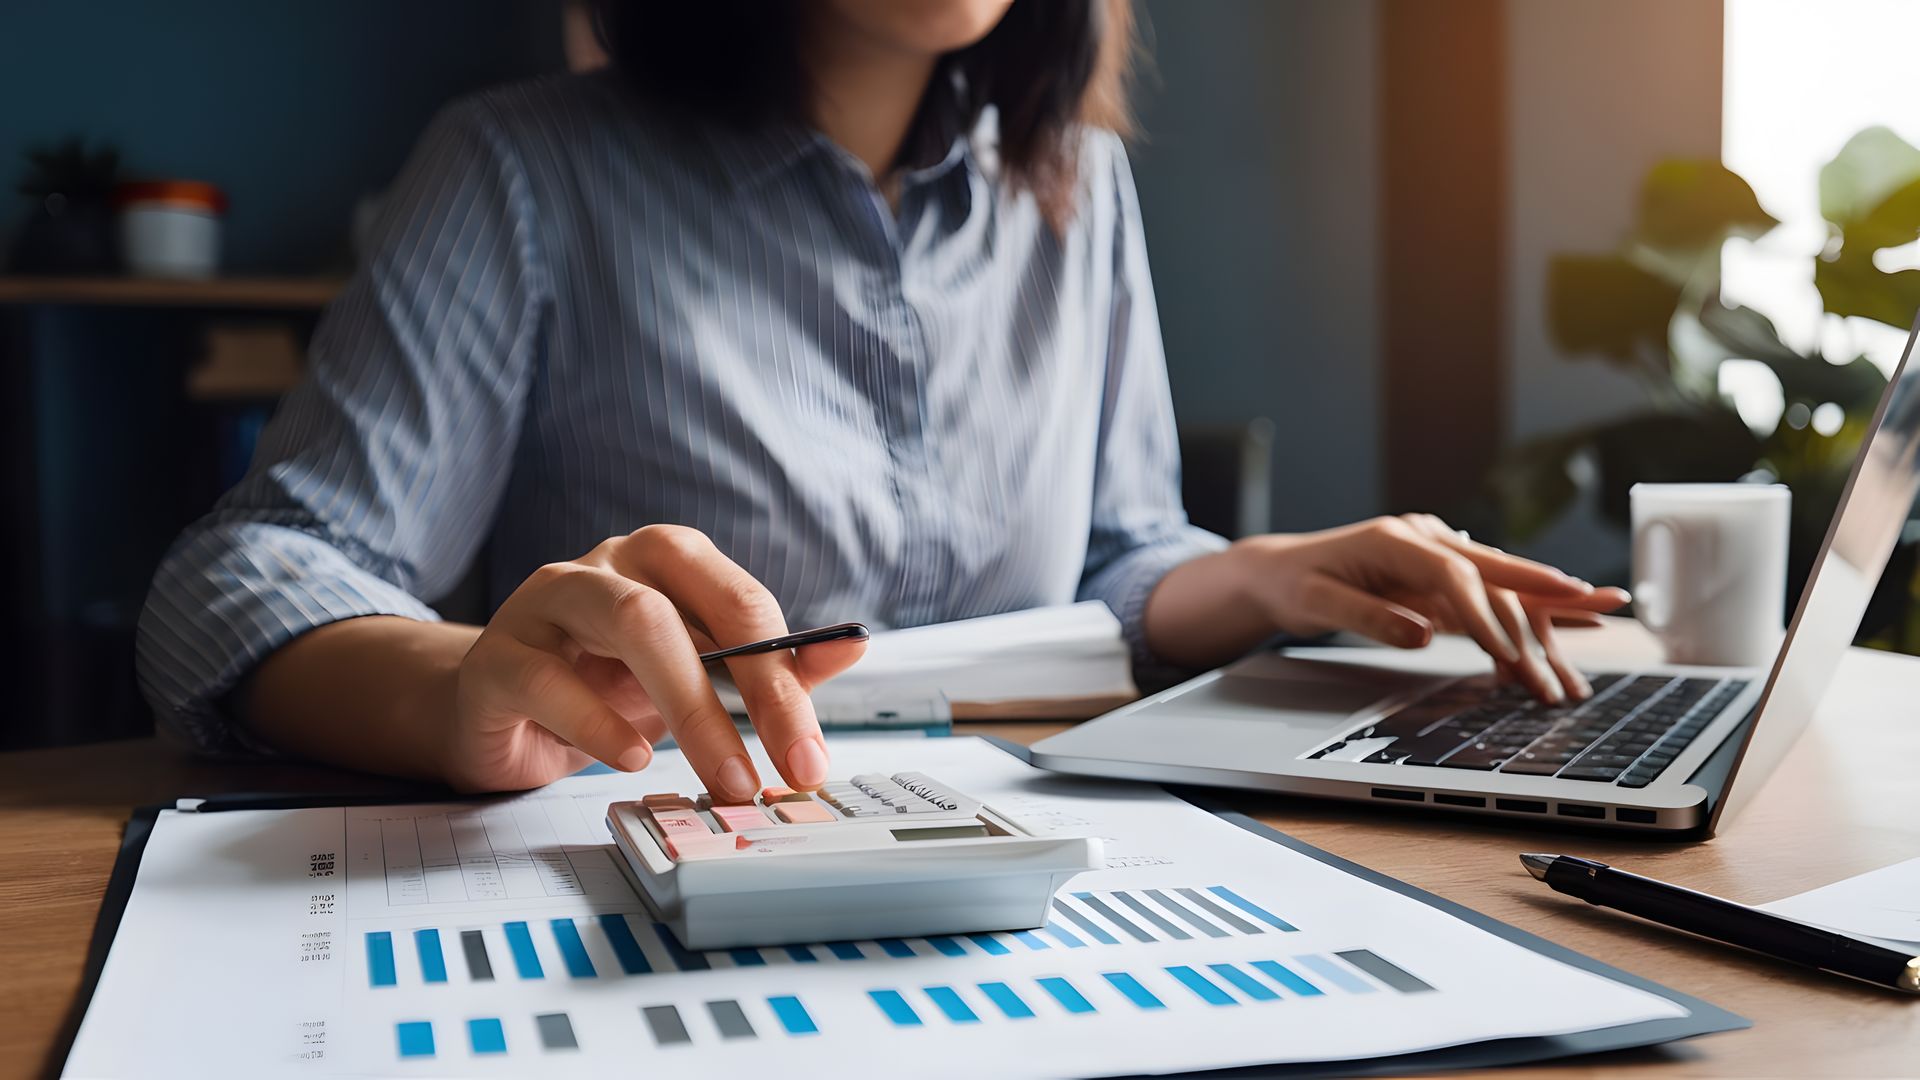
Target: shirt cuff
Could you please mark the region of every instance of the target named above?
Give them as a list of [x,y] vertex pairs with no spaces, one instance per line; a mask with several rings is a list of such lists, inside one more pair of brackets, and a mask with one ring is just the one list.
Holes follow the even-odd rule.
[[1136,667],[1147,668],[1163,665],[1145,641],[1144,610],[1151,592],[1172,568],[1196,558],[1223,550],[1229,545],[1223,537],[1188,525],[1176,533],[1130,550],[1116,557],[1085,580],[1079,591],[1079,599],[1098,599],[1106,602],[1120,622]]
[[266,656],[310,629],[344,619],[369,615],[391,615],[436,622],[440,616],[419,598],[362,566],[329,540],[301,528],[255,522],[215,524],[189,532],[162,561],[137,630],[136,674],[163,731],[180,736],[205,753],[254,756],[273,751],[248,733],[225,705],[232,692]]

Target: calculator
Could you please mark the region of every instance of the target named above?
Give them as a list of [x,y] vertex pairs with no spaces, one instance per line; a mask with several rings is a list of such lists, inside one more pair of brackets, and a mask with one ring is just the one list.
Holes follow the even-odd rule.
[[708,949],[1039,928],[1054,894],[1076,874],[1103,866],[1101,838],[1043,835],[925,773],[864,774],[825,784],[816,794],[769,786],[752,803],[720,804],[707,795],[657,794],[609,805],[607,825],[644,900],[688,949]]

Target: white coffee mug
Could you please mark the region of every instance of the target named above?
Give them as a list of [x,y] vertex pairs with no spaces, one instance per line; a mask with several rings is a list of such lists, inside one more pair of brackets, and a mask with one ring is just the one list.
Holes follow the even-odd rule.
[[1636,615],[1663,643],[1669,663],[1690,665],[1761,666],[1771,662],[1783,635],[1791,495],[1786,486],[1758,484],[1642,484],[1630,489],[1633,542],[1633,588]]

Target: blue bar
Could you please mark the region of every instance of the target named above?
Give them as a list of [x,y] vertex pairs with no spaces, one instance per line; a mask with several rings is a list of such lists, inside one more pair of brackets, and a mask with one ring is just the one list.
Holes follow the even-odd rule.
[[1071,1013],[1079,1014],[1095,1012],[1095,1007],[1074,987],[1064,978],[1050,977],[1037,980],[1039,985],[1044,989]]
[[439,935],[437,929],[424,929],[414,931],[415,943],[423,974],[424,980],[429,983],[443,983],[447,981],[447,973]]
[[[990,955],[1007,955],[1012,951],[997,939],[986,933],[968,934],[969,939]],[[1046,947],[1042,942],[1040,948]]]
[[978,984],[980,988],[995,1005],[1010,1019],[1022,1019],[1031,1018],[1035,1015],[1032,1009],[1004,982],[987,982]]
[[896,957],[911,957],[915,955],[910,945],[901,939],[893,938],[891,939],[880,939],[878,943],[889,956]]
[[1168,972],[1185,985],[1204,1001],[1211,1005],[1220,1006],[1236,1005],[1240,1003],[1192,968],[1184,965],[1166,967]]
[[1353,993],[1373,993],[1376,988],[1326,957],[1315,955],[1297,955],[1296,961],[1320,974],[1339,989]]
[[623,972],[629,975],[649,974],[652,970],[651,965],[633,934],[624,916],[620,914],[599,914],[598,919],[615,953]]
[[1070,948],[1081,948],[1086,947],[1086,943],[1057,923],[1049,921],[1046,929],[1064,944]]
[[1045,950],[1049,948],[1045,940],[1039,937],[1031,931],[1025,930],[1012,931],[1014,937],[1031,950],[1038,951]]
[[1211,886],[1209,891],[1258,919],[1282,931],[1296,931],[1297,928],[1227,888],[1223,886]]
[[1278,994],[1251,976],[1230,964],[1218,963],[1208,965],[1210,969],[1252,999],[1258,1001],[1279,1000]]
[[575,922],[570,918],[556,918],[550,920],[551,929],[558,944],[570,976],[577,978],[597,978],[597,972],[587,952]]
[[728,951],[729,955],[735,964],[743,967],[764,966],[767,962],[757,948],[735,948]]
[[919,1016],[897,991],[890,990],[869,991],[869,995],[892,1023],[896,1026],[920,1026],[923,1022]]
[[367,955],[371,985],[375,987],[397,985],[392,938],[390,932],[371,932],[366,935]]
[[435,1042],[431,1023],[424,1021],[400,1022],[396,1027],[399,1056],[403,1058],[418,1057],[433,1057],[435,1053]]
[[814,1034],[818,1032],[817,1026],[807,1011],[797,998],[792,996],[775,996],[767,999],[775,1014],[790,1035]]
[[1318,996],[1323,994],[1322,990],[1305,980],[1283,965],[1272,961],[1252,961],[1251,966],[1266,975],[1284,988],[1302,996]]
[[1137,1006],[1146,1010],[1157,1010],[1167,1008],[1163,1002],[1140,984],[1132,975],[1123,972],[1102,973],[1104,978]]
[[654,923],[653,927],[657,937],[668,951],[679,971],[710,970],[710,963],[704,955],[687,950],[664,924]]
[[503,1028],[500,1020],[496,1018],[470,1019],[467,1023],[470,1044],[474,1054],[504,1054],[507,1050]]
[[980,1018],[950,986],[934,986],[925,988],[925,992],[951,1021],[958,1023],[978,1023]]
[[527,923],[523,921],[507,922],[504,927],[518,974],[523,979],[544,979],[544,971],[533,945]]
[[786,946],[784,950],[788,957],[796,962],[805,963],[813,963],[818,962],[818,958],[808,946],[791,945]]
[[829,943],[827,946],[836,958],[843,960],[861,960],[865,958],[857,943],[848,941]]
[[951,937],[931,937],[926,939],[938,952],[950,957],[960,957],[966,955],[966,951],[960,943]]

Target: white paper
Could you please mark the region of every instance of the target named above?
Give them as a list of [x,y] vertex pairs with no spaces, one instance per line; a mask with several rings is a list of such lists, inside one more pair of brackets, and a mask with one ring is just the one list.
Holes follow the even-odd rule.
[[1852,935],[1868,938],[1892,948],[1920,951],[1920,858],[1912,859],[1760,906],[1764,910]]
[[[1379,1056],[1482,1040],[1588,1030],[1685,1014],[1675,1003],[1552,960],[1239,828],[1151,787],[1051,776],[974,739],[833,740],[835,773],[921,769],[1042,831],[1082,832],[1107,837],[1109,864],[1064,888],[1055,925],[1029,933],[891,943],[913,955],[898,958],[874,941],[802,948],[806,962],[784,948],[706,953],[709,970],[684,970],[613,863],[602,820],[608,800],[694,787],[683,758],[663,752],[644,774],[571,777],[539,792],[483,804],[161,814],[109,959],[68,1063],[74,1076],[508,1075],[825,1076],[882,1070],[916,1076],[1098,1075]],[[1399,991],[1335,955],[1365,949],[1432,986],[1431,992]],[[628,975],[601,915],[632,934],[652,972]],[[537,1017],[565,1014],[578,1049],[544,1050]],[[660,1043],[642,1012],[672,1005],[687,1041]],[[521,922],[543,977],[521,978],[508,935]],[[478,933],[495,977],[477,981],[464,959],[462,931]],[[735,1002],[754,1035],[725,1038],[710,1002]],[[446,981],[433,982],[414,938],[424,930],[438,941]],[[791,1035],[774,1000],[797,1002],[817,1032]],[[896,991],[919,1023],[891,1023],[874,992]],[[402,1031],[432,1033],[433,1056],[400,1057]],[[391,941],[392,985],[374,985],[377,934]],[[571,973],[561,934],[577,933],[593,975]],[[1210,1004],[1168,969],[1189,968],[1230,1004]],[[1162,1007],[1142,1009],[1108,973],[1128,974]],[[1041,980],[1065,980],[1089,1008],[1071,1012]],[[976,1020],[951,1020],[934,995],[949,987]],[[1227,892],[1298,929],[1286,932],[1227,899]],[[1010,1017],[990,991],[1001,988],[1033,1015]],[[1308,996],[1273,973],[1282,969],[1324,991]],[[503,1052],[478,1054],[496,1022]],[[1136,925],[1144,942],[1102,912],[1102,905]]]
[[[1005,702],[1135,696],[1130,657],[1119,622],[1103,602],[1089,601],[873,634],[861,662],[813,693],[816,708],[823,720],[864,720],[880,709],[918,711],[930,702],[984,704]],[[745,712],[736,689],[719,682],[722,702],[734,713]]]

